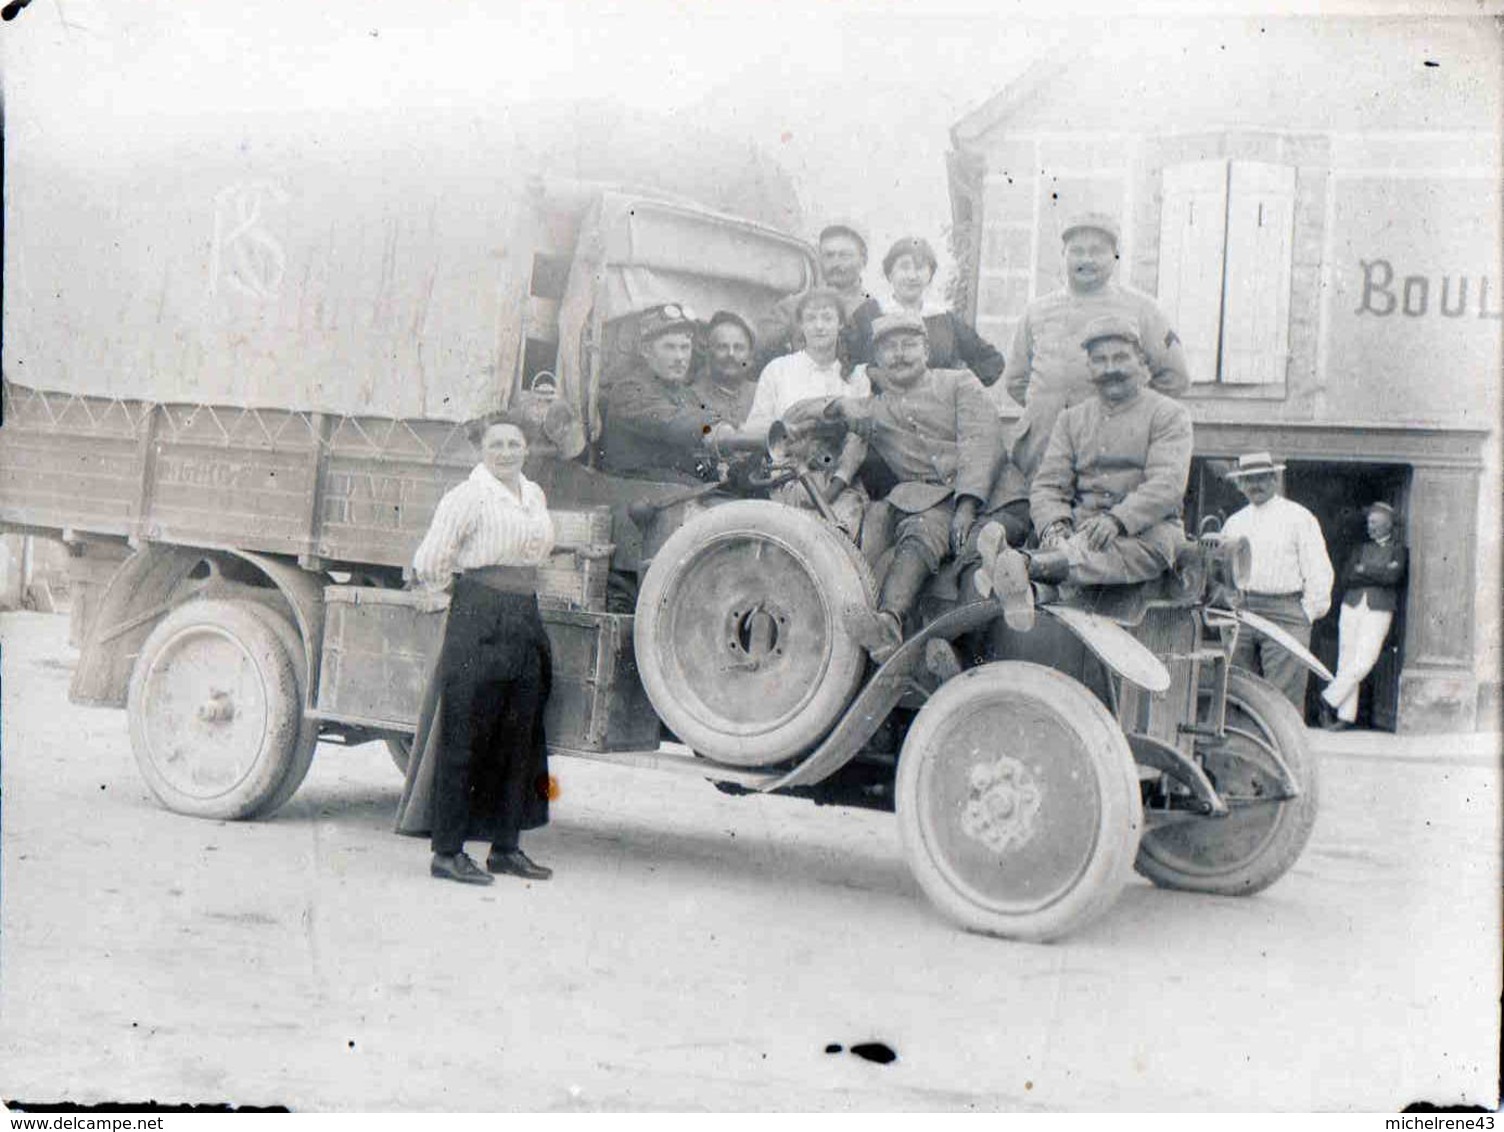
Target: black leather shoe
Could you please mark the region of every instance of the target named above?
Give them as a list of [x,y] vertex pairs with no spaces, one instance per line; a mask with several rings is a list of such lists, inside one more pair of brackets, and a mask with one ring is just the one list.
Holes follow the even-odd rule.
[[462,852],[451,855],[434,854],[430,866],[431,875],[436,878],[446,879],[468,884],[485,885],[493,883],[494,878],[481,870],[467,854]]
[[493,851],[487,856],[486,867],[490,872],[512,875],[531,880],[548,880],[553,874],[553,870],[535,863],[518,848],[504,852]]

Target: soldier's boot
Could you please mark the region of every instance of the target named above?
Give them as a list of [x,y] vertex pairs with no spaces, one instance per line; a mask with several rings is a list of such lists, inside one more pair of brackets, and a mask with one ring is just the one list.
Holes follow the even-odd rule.
[[977,588],[986,595],[988,591],[994,594],[1003,606],[1005,623],[1014,631],[1025,632],[1032,630],[1036,620],[1036,606],[1058,597],[1055,585],[1067,581],[1069,574],[1069,558],[1063,551],[1017,551],[1003,544],[997,552],[985,588],[979,572]]
[[900,544],[896,550],[884,580],[877,610],[854,606],[845,611],[845,628],[849,635],[866,650],[876,663],[882,664],[898,650],[903,640],[903,617],[913,605],[931,572],[927,561],[917,548]]

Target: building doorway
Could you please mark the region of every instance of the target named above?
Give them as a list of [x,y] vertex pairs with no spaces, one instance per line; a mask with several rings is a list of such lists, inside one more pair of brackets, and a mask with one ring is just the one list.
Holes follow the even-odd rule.
[[[1337,579],[1330,612],[1312,626],[1311,651],[1330,668],[1335,669],[1338,647],[1338,609],[1341,599],[1340,575],[1348,559],[1366,539],[1366,508],[1376,500],[1391,503],[1399,513],[1398,536],[1405,542],[1405,522],[1412,469],[1404,464],[1350,463],[1286,460],[1285,494],[1311,511],[1320,522]],[[1379,661],[1362,688],[1357,727],[1395,731],[1405,628],[1407,581],[1401,588],[1395,619]],[[1195,458],[1187,498],[1187,530],[1194,532],[1203,518],[1214,515],[1224,519],[1246,503],[1242,496],[1222,475],[1229,462],[1225,459]],[[1306,720],[1315,721],[1322,682],[1312,679],[1307,689]]]

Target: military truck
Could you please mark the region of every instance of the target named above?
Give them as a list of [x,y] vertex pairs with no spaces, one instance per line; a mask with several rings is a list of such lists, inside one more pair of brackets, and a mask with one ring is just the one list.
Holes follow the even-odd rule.
[[[877,600],[872,564],[825,516],[761,498],[728,499],[733,483],[696,487],[608,476],[591,465],[604,380],[636,344],[638,315],[662,301],[756,317],[815,280],[812,249],[787,233],[657,190],[563,179],[511,165],[483,139],[276,136],[198,140],[166,178],[29,141],[7,153],[4,427],[0,435],[0,524],[61,539],[71,548],[82,648],[70,693],[77,702],[124,706],[141,775],[167,808],[227,820],[269,815],[295,794],[319,745],[384,741],[403,765],[445,614],[420,611],[405,587],[407,566],[441,495],[475,464],[464,423],[506,406],[530,421],[529,475],[546,490],[559,539],[539,583],[556,671],[546,724],[552,753],[697,776],[727,791],[773,792],[896,810],[916,876],[943,911],[968,928],[1023,939],[1055,939],[1103,913],[1136,867],[1159,885],[1246,895],[1274,882],[1301,852],[1315,816],[1315,774],[1294,709],[1227,661],[1237,632],[1272,630],[1237,609],[1236,548],[1203,538],[1163,584],[1051,605],[1034,634],[1009,633],[996,602],[967,589],[930,603],[926,626],[878,668],[842,628],[843,609]],[[752,496],[776,480],[763,466],[737,482]]]

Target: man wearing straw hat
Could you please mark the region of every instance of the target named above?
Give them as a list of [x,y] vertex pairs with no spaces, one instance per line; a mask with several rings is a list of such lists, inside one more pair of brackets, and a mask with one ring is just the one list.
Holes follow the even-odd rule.
[[1344,730],[1356,721],[1360,686],[1377,662],[1390,629],[1396,607],[1398,587],[1403,583],[1408,563],[1407,551],[1396,536],[1395,511],[1388,503],[1374,502],[1367,510],[1368,540],[1352,554],[1342,575],[1343,595],[1339,619],[1339,648],[1336,678],[1323,690],[1320,707],[1320,724],[1328,730]]
[[[1269,452],[1255,452],[1240,457],[1226,476],[1250,502],[1227,520],[1223,534],[1247,539],[1251,550],[1251,570],[1246,592],[1247,608],[1280,626],[1308,648],[1312,623],[1329,611],[1334,576],[1319,522],[1309,510],[1282,495],[1280,474],[1286,466],[1275,463]],[[1304,714],[1308,670],[1299,660],[1261,633],[1241,633],[1231,663],[1259,675],[1274,685]]]

